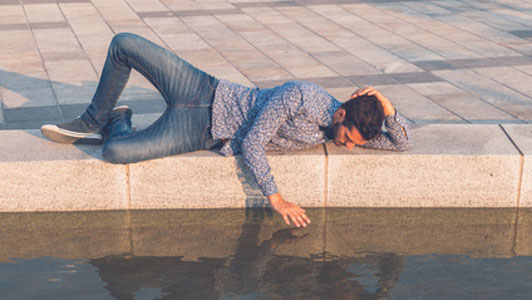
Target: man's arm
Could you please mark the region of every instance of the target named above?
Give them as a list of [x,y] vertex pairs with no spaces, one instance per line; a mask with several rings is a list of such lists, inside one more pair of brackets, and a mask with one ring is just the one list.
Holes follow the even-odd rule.
[[365,94],[376,97],[380,101],[383,108],[385,119],[385,127],[388,132],[383,132],[378,136],[361,145],[363,147],[375,149],[399,151],[405,151],[412,148],[412,140],[409,131],[407,120],[396,110],[388,99],[372,87],[364,87],[352,94],[351,99]]
[[305,211],[295,204],[285,201],[279,193],[266,156],[265,148],[267,143],[271,140],[282,125],[289,117],[294,115],[301,103],[301,94],[298,88],[294,86],[287,86],[282,88],[272,96],[270,100],[258,114],[251,128],[242,142],[241,149],[246,163],[252,171],[260,187],[263,194],[267,197],[271,204],[272,208],[281,214],[287,225],[289,225],[291,220],[297,227],[304,226],[311,221],[306,215]]

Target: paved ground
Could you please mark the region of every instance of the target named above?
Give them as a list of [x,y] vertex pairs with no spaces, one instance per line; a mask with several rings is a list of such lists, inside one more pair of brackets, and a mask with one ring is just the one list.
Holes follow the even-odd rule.
[[[243,0],[0,0],[0,129],[37,128],[42,124],[70,119],[83,111],[94,92],[104,60],[108,44],[115,33],[127,31],[140,34],[166,47],[198,66],[217,76],[252,86],[269,87],[294,78],[320,83],[340,100],[346,99],[355,88],[365,85],[374,85],[387,95],[403,114],[416,123],[532,123],[532,2],[515,0],[475,1],[440,0],[430,1],[297,0],[289,1]],[[157,117],[165,103],[150,83],[135,73],[120,100],[133,107],[136,122],[142,126]]]

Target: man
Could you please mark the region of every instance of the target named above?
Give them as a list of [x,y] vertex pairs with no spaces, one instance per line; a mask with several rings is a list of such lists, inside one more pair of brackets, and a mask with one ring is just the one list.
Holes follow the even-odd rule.
[[[278,191],[265,154],[266,149],[277,149],[292,150],[308,148],[332,138],[337,145],[345,145],[349,150],[357,144],[364,147],[402,151],[408,149],[411,145],[404,117],[398,114],[388,99],[371,87],[359,89],[351,96],[351,100],[343,104],[332,97],[320,86],[307,82],[288,82],[281,86],[269,89],[250,88],[208,75],[165,49],[137,35],[129,33],[120,33],[115,36],[110,45],[100,80],[91,104],[81,116],[70,122],[56,125],[42,125],[41,132],[50,139],[62,143],[97,143],[105,141],[102,150],[104,158],[112,163],[131,163],[214,147],[222,145],[220,152],[227,157],[241,152],[254,175],[264,195],[268,198],[273,209],[280,213],[288,226],[291,221],[298,227],[311,223],[304,210],[297,205],[284,200]],[[145,129],[137,132],[131,131],[131,111],[126,107],[114,107],[129,78],[132,67],[148,79],[161,93],[167,104],[167,108],[158,120]],[[388,132],[380,132],[384,119]]]

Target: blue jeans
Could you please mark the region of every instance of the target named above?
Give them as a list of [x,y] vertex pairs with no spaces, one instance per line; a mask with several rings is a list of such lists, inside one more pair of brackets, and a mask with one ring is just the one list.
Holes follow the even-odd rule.
[[220,143],[214,140],[210,132],[211,122],[211,109],[218,80],[214,77],[196,68],[187,62],[163,48],[137,35],[129,33],[119,33],[112,39],[99,83],[91,103],[81,117],[90,128],[101,129],[108,123],[110,113],[114,107],[127,82],[132,68],[136,70],[149,80],[160,92],[167,103],[167,107],[159,119],[147,128],[137,132],[126,131],[125,133],[111,132],[102,149],[103,157],[111,163],[131,163],[204,149],[209,149]]

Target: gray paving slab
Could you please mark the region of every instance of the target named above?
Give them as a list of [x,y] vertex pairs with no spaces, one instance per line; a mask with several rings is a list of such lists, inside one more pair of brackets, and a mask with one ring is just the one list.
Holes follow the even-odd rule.
[[28,29],[28,25],[25,23],[14,23],[12,24],[3,24],[1,25],[2,31],[15,30],[24,30]]
[[6,122],[26,122],[46,120],[54,120],[62,118],[61,113],[56,105],[36,108],[32,107],[25,107],[9,109],[5,110],[5,118]]
[[507,113],[520,118],[521,119],[529,119],[532,114],[532,99],[525,95],[494,81],[471,70],[451,70],[447,71],[433,71],[436,75],[443,78],[457,86],[465,90],[498,107]]

